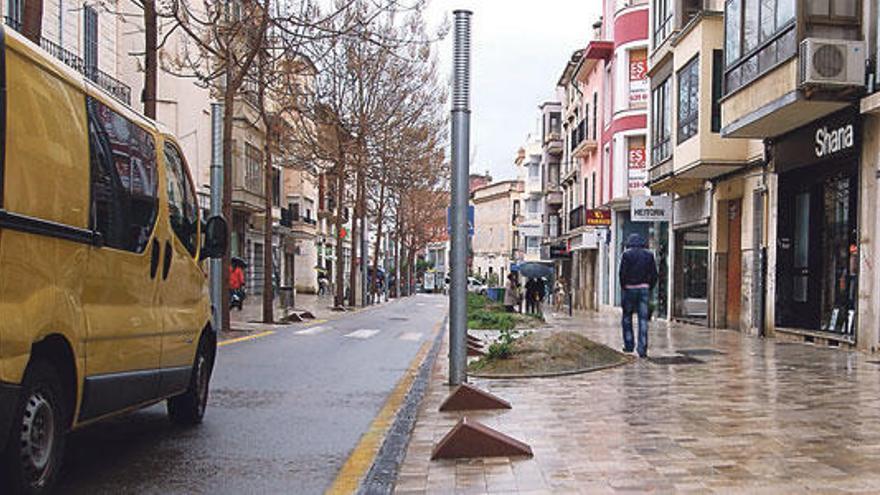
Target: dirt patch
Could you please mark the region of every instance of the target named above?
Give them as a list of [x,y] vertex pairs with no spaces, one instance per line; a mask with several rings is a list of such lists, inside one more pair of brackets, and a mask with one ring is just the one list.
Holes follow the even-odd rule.
[[469,364],[469,374],[477,377],[496,378],[531,377],[545,377],[579,373],[607,368],[631,362],[632,358],[603,345],[590,340],[576,332],[534,332],[518,339],[511,345],[510,357],[503,359],[481,358]]

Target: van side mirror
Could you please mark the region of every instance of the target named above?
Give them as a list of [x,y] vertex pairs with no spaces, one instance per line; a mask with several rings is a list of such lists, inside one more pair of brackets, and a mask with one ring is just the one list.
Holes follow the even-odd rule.
[[219,216],[210,217],[205,225],[205,234],[204,243],[201,250],[200,257],[202,259],[210,258],[214,259],[223,257],[226,254],[229,234],[228,225],[224,218]]

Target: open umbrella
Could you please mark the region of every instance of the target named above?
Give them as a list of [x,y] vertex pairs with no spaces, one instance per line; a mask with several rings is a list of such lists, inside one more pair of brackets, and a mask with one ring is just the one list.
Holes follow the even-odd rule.
[[519,273],[523,276],[530,278],[546,277],[551,278],[553,274],[553,268],[548,265],[536,262],[528,262],[519,264]]
[[238,265],[239,266],[243,267],[243,268],[248,266],[247,262],[243,259],[239,257],[235,256],[234,256],[232,257],[231,258],[231,264],[234,266]]

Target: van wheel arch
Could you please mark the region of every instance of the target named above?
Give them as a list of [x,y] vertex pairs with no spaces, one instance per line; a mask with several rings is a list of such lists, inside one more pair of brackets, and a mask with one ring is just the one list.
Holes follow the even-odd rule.
[[32,345],[30,363],[42,359],[46,361],[55,368],[61,382],[66,412],[68,417],[64,418],[67,428],[72,427],[75,413],[77,392],[78,388],[77,381],[77,372],[73,350],[68,340],[60,334],[51,334]]

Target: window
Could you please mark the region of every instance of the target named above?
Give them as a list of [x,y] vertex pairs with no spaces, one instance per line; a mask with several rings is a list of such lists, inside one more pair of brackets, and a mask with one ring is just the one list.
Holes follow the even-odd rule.
[[671,33],[672,29],[673,9],[672,0],[654,0],[654,47],[659,46]]
[[722,94],[723,72],[723,50],[713,50],[712,67],[712,81],[711,96],[712,100],[711,113],[711,132],[718,133],[721,129],[721,105],[720,101]]
[[528,199],[530,200],[526,200],[526,202],[527,212],[532,214],[539,213],[539,207],[540,205],[538,200],[532,199]]
[[654,166],[670,158],[671,156],[671,84],[672,77],[668,77],[654,89],[652,93],[653,108],[652,115],[652,162]]
[[698,130],[699,112],[699,58],[697,55],[683,67],[678,73],[678,144],[697,134]]
[[24,0],[8,0],[7,5],[6,24],[13,28],[13,29],[20,30],[23,19],[24,5]]
[[590,204],[591,208],[595,208],[596,204],[596,172],[592,172],[592,181],[591,200]]
[[550,112],[550,133],[554,134],[559,135],[560,131],[561,121],[561,116],[560,112]]
[[276,207],[280,207],[281,183],[281,170],[277,168],[273,168],[272,179],[272,205]]
[[806,2],[807,10],[807,15],[812,18],[819,17],[824,17],[826,21],[836,20],[849,20],[855,18],[859,15],[859,6],[860,2],[856,0],[817,0],[815,1]]
[[588,196],[589,186],[589,178],[584,178],[583,189],[583,204],[585,208],[589,208],[589,200]]
[[592,139],[595,141],[597,138],[597,112],[598,100],[597,102],[598,97],[597,92],[594,92],[593,95],[592,120],[592,125],[591,129],[592,131]]
[[540,175],[540,163],[535,162],[531,162],[528,166],[529,177],[533,179],[539,177]]
[[[794,0],[725,0],[725,64],[727,68],[725,76],[725,91],[729,94],[780,63],[796,55],[797,49],[796,41]],[[828,2],[805,2],[812,5]]]
[[97,100],[87,96],[92,198],[91,227],[102,235],[105,246],[139,253],[144,251],[152,234],[158,208],[156,156],[155,141],[150,134]]
[[169,218],[172,229],[177,237],[191,255],[195,257],[198,247],[198,208],[192,185],[181,155],[175,147],[166,142],[164,152],[166,167],[166,174],[169,214]]
[[96,10],[91,6],[86,6],[83,8],[84,18],[84,55],[83,59],[87,77],[93,79],[97,79],[98,55],[98,15]]
[[258,194],[263,194],[263,189],[262,185],[263,183],[262,172],[263,156],[261,151],[257,148],[249,143],[245,143],[245,188],[251,192]]

